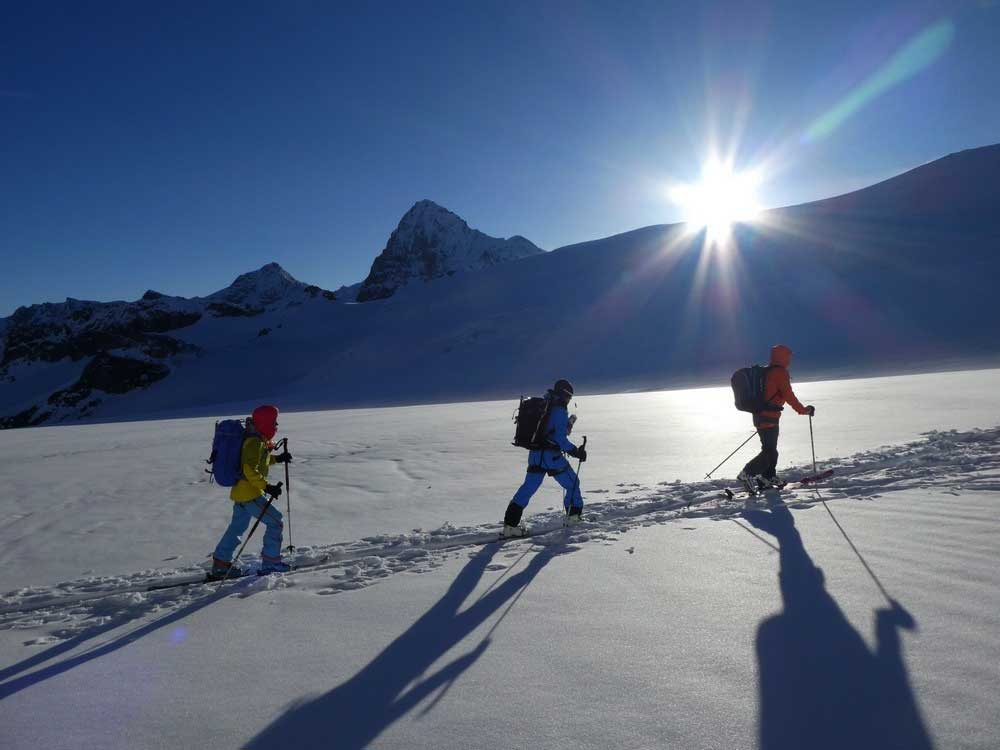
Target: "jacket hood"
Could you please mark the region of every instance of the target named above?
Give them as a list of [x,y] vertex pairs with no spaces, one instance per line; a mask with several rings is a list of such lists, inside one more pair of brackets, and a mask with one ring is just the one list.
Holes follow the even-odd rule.
[[258,407],[252,412],[251,419],[254,426],[259,433],[263,437],[268,441],[272,440],[277,430],[277,426],[278,408],[272,405],[263,405]]
[[780,344],[772,347],[770,355],[770,364],[780,366],[785,368],[789,367],[792,355],[792,350],[787,346]]

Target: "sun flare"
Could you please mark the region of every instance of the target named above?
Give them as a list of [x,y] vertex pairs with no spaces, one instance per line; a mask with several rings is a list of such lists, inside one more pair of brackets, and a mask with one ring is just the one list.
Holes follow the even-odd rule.
[[754,172],[734,173],[729,165],[713,159],[703,166],[701,180],[697,185],[678,185],[670,191],[670,198],[682,208],[685,223],[695,230],[706,228],[710,236],[723,236],[728,234],[733,224],[752,221],[759,215],[761,208],[757,199],[756,190],[761,178]]

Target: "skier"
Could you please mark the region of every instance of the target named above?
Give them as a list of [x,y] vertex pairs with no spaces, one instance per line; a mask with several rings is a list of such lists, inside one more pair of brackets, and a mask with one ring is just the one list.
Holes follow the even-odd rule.
[[520,524],[522,513],[533,495],[538,490],[546,474],[553,477],[565,490],[564,503],[568,524],[581,522],[583,502],[577,477],[563,453],[585,462],[587,458],[586,450],[573,444],[567,436],[572,424],[566,409],[574,394],[573,386],[566,379],[559,379],[545,396],[549,401],[546,423],[542,429],[546,444],[552,447],[529,451],[527,472],[524,481],[508,505],[504,519],[503,537],[524,536],[527,532]]
[[281,495],[281,486],[267,483],[269,466],[273,463],[286,463],[293,459],[287,450],[276,456],[271,453],[274,448],[273,439],[277,430],[278,408],[271,405],[264,405],[256,408],[246,422],[246,432],[241,453],[242,476],[231,489],[230,497],[233,501],[232,519],[214,551],[211,577],[242,576],[247,571],[237,569],[230,572],[232,556],[249,524],[263,513],[262,522],[266,528],[264,535],[259,575],[287,571],[291,568],[281,558],[283,519],[281,512],[272,504],[268,507],[265,493],[275,498]]
[[779,431],[779,421],[784,404],[788,403],[800,415],[815,415],[815,406],[803,406],[792,390],[788,370],[792,354],[791,348],[780,344],[771,348],[770,362],[765,381],[764,394],[771,394],[766,397],[764,410],[752,416],[761,444],[761,452],[745,466],[737,477],[751,495],[762,489],[783,487],[784,483],[775,475],[778,456],[777,446]]

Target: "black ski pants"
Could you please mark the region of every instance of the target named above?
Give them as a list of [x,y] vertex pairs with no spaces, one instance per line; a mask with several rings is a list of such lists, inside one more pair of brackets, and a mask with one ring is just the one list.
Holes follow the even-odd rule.
[[779,429],[777,425],[769,428],[758,428],[757,432],[761,443],[761,452],[743,468],[750,476],[760,475],[768,479],[776,477],[776,468],[778,460],[778,452],[777,448]]

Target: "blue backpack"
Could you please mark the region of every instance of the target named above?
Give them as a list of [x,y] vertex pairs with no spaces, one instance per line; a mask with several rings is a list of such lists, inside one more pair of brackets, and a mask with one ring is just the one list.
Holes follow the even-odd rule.
[[207,462],[212,465],[209,471],[217,485],[227,487],[233,487],[242,476],[241,454],[246,432],[245,426],[242,420],[224,420],[216,422],[211,454]]

